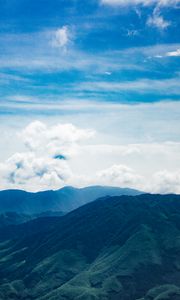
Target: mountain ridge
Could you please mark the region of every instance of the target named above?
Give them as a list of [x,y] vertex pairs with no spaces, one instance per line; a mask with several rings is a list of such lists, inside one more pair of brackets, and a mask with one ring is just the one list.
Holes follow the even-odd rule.
[[24,228],[25,233],[8,240],[4,239],[0,244],[0,295],[2,300],[32,299],[39,300],[118,300],[179,300],[180,292],[180,195],[161,195],[143,194],[136,196],[125,196],[105,197],[87,204],[61,217],[57,218],[55,222],[48,226],[49,219],[44,220],[44,230],[38,231],[38,226],[35,227],[35,231],[29,232],[30,228]]
[[44,191],[33,193],[20,190],[6,190],[0,191],[0,213],[12,211],[14,212],[26,214],[35,214],[42,213],[48,211],[61,211],[66,213],[79,207],[100,197],[108,195],[112,196],[119,195],[137,195],[143,193],[134,189],[113,187],[103,186],[93,186],[82,188],[75,188],[70,186],[66,186],[58,190],[53,191],[53,190]]

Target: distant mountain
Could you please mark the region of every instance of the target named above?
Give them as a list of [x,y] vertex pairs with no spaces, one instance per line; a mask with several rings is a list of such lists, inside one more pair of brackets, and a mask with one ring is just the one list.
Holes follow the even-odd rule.
[[55,212],[68,212],[94,200],[100,197],[103,197],[108,195],[112,196],[123,195],[137,195],[142,193],[136,190],[131,189],[101,186],[94,186],[90,187],[82,188],[65,187],[59,190],[55,191],[47,191],[35,193],[31,193],[19,190],[8,190],[0,191],[0,213],[12,211],[21,214],[25,214],[29,215],[36,214],[40,214],[48,211]]
[[5,236],[0,244],[0,300],[26,300],[30,299],[39,300],[149,300],[180,300],[180,195],[153,195],[145,194],[137,196],[105,197],[83,206],[64,216],[58,217],[41,218],[24,224],[14,226],[14,234]]

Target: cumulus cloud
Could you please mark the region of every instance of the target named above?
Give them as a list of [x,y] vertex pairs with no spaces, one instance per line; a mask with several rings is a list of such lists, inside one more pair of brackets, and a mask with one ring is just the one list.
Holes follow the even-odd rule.
[[62,160],[57,160],[47,156],[41,157],[37,157],[34,153],[30,152],[24,153],[16,153],[6,161],[0,165],[0,169],[1,185],[3,181],[5,188],[21,188],[29,190],[36,190],[53,189],[58,188],[64,186],[66,182],[71,176],[71,171],[66,161]]
[[91,138],[95,133],[93,130],[77,128],[77,127],[70,123],[64,124],[57,124],[52,126],[48,126],[42,122],[38,121],[35,121],[31,123],[19,133],[19,135],[23,141],[25,145],[30,151],[43,152],[49,153],[52,156],[59,155],[70,156],[75,151],[77,143],[83,140]]
[[0,179],[2,188],[18,188],[35,191],[37,190],[56,189],[68,184],[72,177],[72,172],[66,157],[70,157],[78,143],[83,140],[91,137],[95,133],[92,131],[78,128],[71,124],[59,124],[49,127],[45,124],[39,121],[36,121],[31,123],[19,133],[19,136],[27,148],[27,152],[16,153],[4,162],[0,164]]
[[[96,133],[92,130],[79,128],[71,124],[57,124],[49,126],[42,122],[38,121],[34,121],[27,126],[18,134],[21,141],[24,142],[26,151],[13,154],[10,158],[0,164],[0,189],[17,188],[33,191],[52,189],[57,189],[65,185],[84,186],[97,184],[124,187],[130,187],[149,192],[158,193],[180,193],[180,171],[176,169],[179,154],[180,144],[176,143],[168,142],[160,144],[137,144],[123,145],[101,144],[89,145],[83,142],[92,137]],[[166,166],[167,170],[161,171]],[[145,168],[141,167],[145,164]]]
[[154,193],[159,193],[164,194],[173,193],[180,194],[180,170],[172,171],[173,172],[165,170],[153,173],[147,177],[147,176],[139,174],[137,171],[125,165],[114,165],[109,168],[105,169],[101,171],[96,174],[96,181],[100,184],[105,185],[109,185],[134,188],[147,192]]
[[142,181],[142,177],[136,173],[133,169],[125,165],[120,165],[114,165],[109,168],[103,170],[97,173],[97,181],[102,184],[108,185],[112,185],[124,187],[136,187],[140,186]]
[[172,172],[165,170],[164,171],[160,171],[155,173],[152,177],[152,180],[150,184],[149,190],[153,191],[155,193],[165,193],[163,194],[171,193],[175,193],[180,194],[180,170]]
[[67,46],[71,39],[70,31],[68,27],[69,26],[64,26],[60,28],[55,31],[54,34],[52,41],[52,45],[55,47],[64,48]]

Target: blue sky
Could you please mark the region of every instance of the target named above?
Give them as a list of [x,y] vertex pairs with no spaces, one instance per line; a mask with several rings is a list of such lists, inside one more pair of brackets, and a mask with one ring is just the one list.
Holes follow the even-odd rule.
[[[130,181],[123,180],[120,167],[125,166],[145,179],[139,188],[146,188],[149,176],[153,177],[159,172],[164,172],[166,180],[171,182],[169,190],[176,192],[180,176],[180,163],[177,148],[175,156],[173,147],[179,147],[180,126],[179,115],[180,111],[179,84],[180,73],[179,66],[180,55],[179,26],[180,0],[93,0],[84,2],[79,0],[30,1],[26,0],[5,0],[0,2],[0,115],[1,121],[0,128],[2,137],[0,142],[1,160],[0,175],[3,179],[2,188],[15,187],[29,189],[30,182],[35,181],[34,189],[39,189],[39,178],[34,178],[32,174],[27,180],[20,180],[18,176],[13,182],[8,181],[10,169],[15,167],[7,165],[7,160],[18,153],[29,155],[32,149],[27,149],[23,139],[17,138],[18,134],[37,120],[50,127],[50,133],[59,122],[65,124],[70,123],[79,128],[96,132],[90,140],[75,142],[75,148],[80,147],[79,143],[83,143],[83,147],[101,147],[105,145],[109,147],[111,156],[99,154],[101,159],[93,154],[89,165],[83,168],[89,154],[81,149],[73,158],[69,158],[68,165],[71,174],[77,169],[80,177],[72,180],[72,184],[82,185],[93,183],[91,179],[84,180],[85,175],[91,177],[93,173],[109,170],[107,182],[99,179],[98,174],[96,178],[106,184],[138,186]],[[119,150],[119,155],[114,155],[114,147],[126,147],[131,149],[132,145],[156,149],[149,152],[143,150],[144,160],[141,161],[137,150],[133,159],[129,156],[125,158]],[[56,188],[69,182],[59,182],[57,178],[49,181],[44,179],[43,188]],[[162,151],[158,152],[156,145],[162,149],[166,148],[163,143],[170,143],[164,153],[164,160],[159,159]],[[120,172],[115,168],[117,175],[111,175],[114,166],[119,166]],[[58,172],[52,166],[55,161],[51,162],[51,175]],[[35,162],[39,159],[40,153],[36,150]],[[148,172],[144,167],[148,160]],[[62,148],[61,140],[56,147]],[[149,188],[159,189],[151,184]],[[118,178],[114,183],[112,177]]]
[[[128,5],[121,5],[122,0],[113,5],[113,1],[89,1],[84,4],[80,1],[52,1],[29,1],[1,1],[1,29],[0,40],[1,48],[0,52],[1,56],[0,64],[1,72],[1,99],[6,98],[6,102],[16,95],[47,98],[55,97],[63,101],[65,98],[92,99],[98,101],[105,100],[123,102],[150,102],[169,99],[178,100],[179,62],[179,57],[170,55],[178,50],[179,36],[178,30],[179,26],[179,10],[177,1],[166,1],[166,5],[161,5],[159,1],[149,1],[150,5],[143,5],[146,1],[139,1],[143,3],[135,6],[133,1]],[[161,87],[162,79],[165,83],[165,87]],[[65,40],[60,42],[64,35]],[[121,81],[120,87],[116,86]],[[128,91],[126,84],[130,87]]]

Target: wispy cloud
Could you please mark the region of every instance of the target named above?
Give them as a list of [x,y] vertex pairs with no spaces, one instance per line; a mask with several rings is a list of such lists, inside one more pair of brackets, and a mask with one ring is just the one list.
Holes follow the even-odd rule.
[[64,26],[58,29],[53,33],[52,42],[52,46],[54,47],[66,49],[66,48],[70,42],[71,42],[72,38],[70,30],[68,26]]
[[24,76],[22,76],[14,74],[4,73],[0,73],[0,84],[4,84],[14,82],[18,82],[31,83],[34,82],[30,79]]
[[127,29],[127,36],[131,37],[136,36],[140,35],[139,34],[139,31],[134,29]]
[[10,53],[3,54],[0,59],[0,69],[8,69],[22,71],[26,71],[26,74],[33,72],[52,72],[74,70],[86,71],[96,73],[94,72],[104,73],[108,70],[115,70],[122,69],[120,70],[135,69],[141,69],[143,68],[132,61],[132,58],[129,63],[126,59],[120,58],[119,53],[113,52],[114,51],[109,52],[109,51],[101,53],[92,53],[92,54],[73,48],[68,51],[63,51],[59,52],[59,48],[52,49],[43,43],[39,39],[39,49],[37,49],[32,45],[28,46],[27,49],[23,49],[23,47],[12,48]]
[[150,6],[155,4],[161,6],[168,6],[175,5],[179,3],[179,0],[101,0],[102,5],[103,4],[110,5],[118,5],[122,6],[133,5],[139,5]]
[[147,25],[150,26],[155,27],[161,30],[163,30],[170,26],[171,24],[171,22],[164,19],[161,15],[153,14],[153,16],[150,16],[147,21]]
[[140,93],[138,94],[144,93],[155,92],[161,94],[171,94],[178,95],[179,93],[179,77],[176,78],[160,80],[144,79],[137,80],[131,81],[112,82],[107,81],[103,81],[87,82],[81,83],[78,87],[74,87],[75,90],[98,91],[102,91],[100,92],[106,91],[113,92],[128,91],[134,91]]
[[180,49],[176,49],[178,50],[168,52],[167,51],[166,56],[171,57],[176,57],[180,56]]
[[[23,34],[19,35],[13,34],[0,34],[0,43],[5,46],[0,59],[0,68],[4,74],[9,72],[9,70],[25,73],[26,77],[22,74],[21,80],[25,80],[28,74],[32,74],[32,72],[36,72],[47,73],[51,72],[76,70],[89,73],[87,74],[98,73],[104,74],[106,71],[111,72],[119,70],[142,70],[146,68],[146,65],[141,62],[148,56],[159,54],[161,51],[166,52],[172,51],[176,45],[172,44],[165,44],[146,47],[130,47],[120,50],[112,50],[94,53],[89,52],[84,50],[78,49],[74,43],[71,43],[72,39],[69,32],[69,28],[67,29],[63,27],[57,30],[49,30],[28,34]],[[136,29],[130,30],[126,32],[130,36],[134,36],[138,34]],[[60,36],[57,44],[56,34],[65,36],[60,38]],[[55,41],[56,47],[52,46],[52,41],[55,37]],[[58,32],[63,29],[63,34]],[[18,72],[17,76],[21,76]]]
[[146,23],[149,26],[154,27],[158,29],[163,30],[167,28],[171,25],[171,21],[167,20],[165,20],[161,13],[161,11],[163,8],[164,7],[176,7],[177,4],[180,3],[180,1],[178,0],[101,0],[101,3],[105,5],[114,6],[129,6],[130,8],[138,6],[151,6],[153,7],[153,11],[152,16],[149,16]]
[[[175,46],[174,46],[171,51],[166,52],[166,51],[162,49],[163,50],[160,50],[159,54],[154,55],[154,57],[158,58],[173,57],[179,57],[180,55],[180,48],[179,48],[175,50],[173,49],[177,47]],[[179,45],[176,46],[179,47]]]

